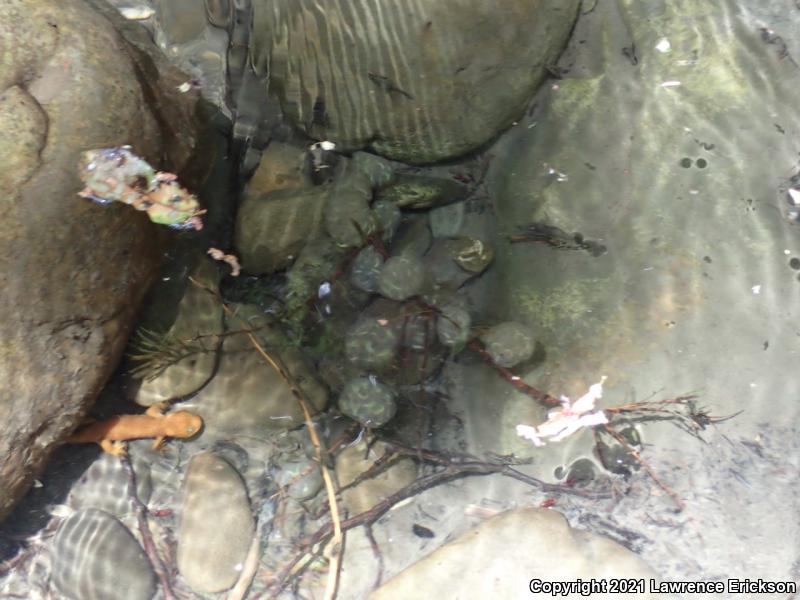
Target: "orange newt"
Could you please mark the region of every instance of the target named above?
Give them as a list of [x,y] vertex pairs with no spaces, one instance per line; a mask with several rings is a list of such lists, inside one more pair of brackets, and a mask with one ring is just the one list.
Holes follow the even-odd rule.
[[149,407],[144,415],[118,415],[105,420],[89,424],[66,439],[67,443],[98,443],[104,451],[120,457],[126,453],[126,440],[149,438],[155,438],[153,449],[159,449],[167,437],[178,438],[190,438],[201,429],[203,422],[199,415],[185,411],[163,414],[169,403],[159,402]]

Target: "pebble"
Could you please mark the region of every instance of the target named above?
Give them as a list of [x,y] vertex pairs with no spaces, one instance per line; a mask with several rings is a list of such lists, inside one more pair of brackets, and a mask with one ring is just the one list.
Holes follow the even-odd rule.
[[177,535],[177,563],[180,573],[194,591],[202,593],[217,593],[228,589],[236,583],[252,541],[255,525],[246,488],[240,476],[228,462],[209,452],[194,455],[189,463],[184,484],[182,515]]
[[156,592],[156,578],[149,561],[140,545],[127,528],[111,514],[97,509],[85,509],[74,513],[63,522],[56,533],[53,545],[52,583],[63,595],[72,600],[150,600]]

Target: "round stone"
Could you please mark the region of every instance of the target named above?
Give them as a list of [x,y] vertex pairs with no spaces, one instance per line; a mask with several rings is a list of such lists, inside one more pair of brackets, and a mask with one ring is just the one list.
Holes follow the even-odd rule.
[[193,590],[202,593],[217,593],[231,588],[236,582],[252,541],[255,525],[246,487],[238,472],[226,461],[209,452],[203,452],[193,456],[189,462],[185,477],[180,526],[177,533],[177,565],[181,574]]
[[312,459],[303,457],[303,458],[287,462],[280,465],[280,470],[276,476],[276,483],[282,487],[288,486],[287,491],[288,495],[293,498],[300,501],[307,500],[315,496],[320,490],[323,484],[323,480],[321,472],[316,462]]
[[509,321],[490,328],[481,338],[485,345],[488,352],[495,363],[506,368],[510,368],[530,358],[534,350],[534,340],[525,326],[517,322]]
[[393,202],[386,200],[377,200],[372,207],[372,211],[379,228],[383,232],[382,236],[384,240],[388,240],[392,239],[402,220],[402,214],[400,208]]
[[335,190],[329,198],[324,210],[324,220],[326,231],[335,242],[341,246],[351,247],[363,244],[366,237],[375,231],[376,227],[375,219],[368,202],[369,197],[364,195],[360,190],[345,188]]
[[395,393],[393,389],[379,382],[373,377],[360,377],[351,380],[346,384],[339,398],[339,407],[343,414],[357,421],[363,426],[371,428],[381,427],[390,421],[396,412]]
[[354,166],[368,177],[373,187],[381,187],[391,183],[395,177],[391,162],[374,154],[366,152],[355,152],[352,157],[352,162]]
[[351,266],[350,277],[351,283],[357,288],[366,292],[373,293],[378,290],[378,281],[380,273],[384,264],[384,260],[380,253],[372,246],[367,246],[358,253]]
[[454,258],[455,262],[463,269],[471,273],[481,273],[487,268],[494,258],[494,254],[492,248],[481,240],[476,238],[463,237],[458,239],[459,247]]
[[425,270],[421,261],[411,256],[402,256],[390,257],[385,263],[378,280],[378,290],[384,297],[395,300],[403,300],[421,293],[425,279]]
[[441,308],[441,313],[438,317],[436,325],[437,334],[442,344],[451,348],[463,346],[470,336],[471,318],[467,310],[459,306],[452,304],[447,304]]
[[156,578],[149,561],[142,548],[127,528],[113,516],[103,510],[85,509],[73,513],[60,526],[54,540],[54,560],[52,570],[53,585],[66,597],[87,600],[99,600],[111,598],[122,600],[150,600],[156,592]]
[[349,331],[345,340],[345,353],[349,361],[359,367],[367,369],[378,369],[386,366],[395,358],[399,340],[395,326],[386,319],[378,318],[371,318],[358,321]]

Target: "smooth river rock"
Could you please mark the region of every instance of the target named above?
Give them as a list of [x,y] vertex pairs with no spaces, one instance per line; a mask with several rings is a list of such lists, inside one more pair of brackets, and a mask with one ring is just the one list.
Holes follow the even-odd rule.
[[150,600],[156,592],[156,578],[150,563],[141,546],[126,527],[110,514],[98,509],[86,509],[74,513],[61,524],[54,538],[52,580],[55,587],[63,596],[72,600]]
[[421,0],[412,4],[390,0],[335,2],[331,0],[263,0],[255,2],[251,48],[255,68],[260,76],[269,71],[271,92],[277,96],[286,116],[298,127],[318,139],[333,141],[342,151],[368,147],[378,153],[403,162],[426,163],[463,154],[487,142],[520,115],[563,47],[577,14],[578,0]]
[[178,532],[177,563],[180,573],[195,591],[203,593],[214,593],[223,591],[233,586],[237,580],[251,543],[255,527],[246,488],[242,479],[235,469],[226,461],[209,452],[196,454],[191,460],[185,476],[182,512]]
[[[656,578],[655,572],[635,554],[613,541],[588,532],[572,529],[559,513],[546,509],[526,508],[503,512],[434,551],[389,581],[369,596],[370,600],[396,600],[418,597],[420,582],[424,582],[425,597],[467,600],[481,598],[525,599],[532,598],[553,598],[551,594],[529,592],[529,582],[536,578],[551,582],[619,578]],[[653,595],[646,592],[636,594],[637,598],[664,598],[661,594]],[[591,598],[618,598],[619,594],[592,594]]]

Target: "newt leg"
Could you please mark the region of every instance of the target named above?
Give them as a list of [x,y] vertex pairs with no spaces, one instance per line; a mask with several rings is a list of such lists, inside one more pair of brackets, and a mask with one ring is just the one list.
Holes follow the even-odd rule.
[[127,455],[127,447],[125,443],[121,441],[117,440],[109,440],[103,439],[98,442],[102,449],[106,452],[115,456],[122,457]]
[[165,412],[169,409],[169,402],[165,401],[155,403],[146,409],[145,413],[147,416],[160,418],[165,416]]
[[160,436],[155,439],[152,445],[152,449],[158,451],[162,450],[162,448],[166,438],[165,436]]

